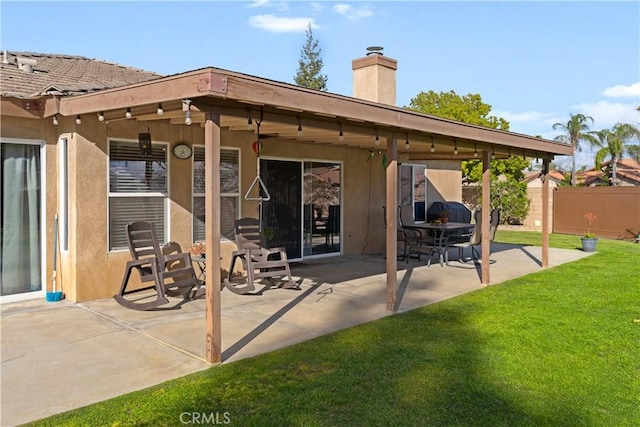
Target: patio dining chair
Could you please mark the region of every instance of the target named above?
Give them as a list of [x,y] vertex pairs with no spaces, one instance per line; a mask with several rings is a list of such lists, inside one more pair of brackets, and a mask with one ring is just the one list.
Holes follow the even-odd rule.
[[[255,281],[264,278],[269,280],[269,286],[274,284],[273,278],[285,279],[280,288],[299,289],[291,274],[285,248],[280,247],[274,248],[265,247],[265,241],[258,219],[250,218],[242,218],[234,221],[234,230],[237,250],[232,253],[228,276],[224,281],[225,287],[232,292],[242,295],[256,291]],[[247,275],[245,279],[234,278],[233,275],[236,259],[240,259]]]
[[407,260],[412,255],[416,256],[420,262],[422,255],[428,255],[428,266],[431,262],[431,256],[438,253],[436,238],[426,230],[420,230],[409,227],[415,223],[413,213],[413,206],[409,205],[402,205],[398,207],[398,216],[401,228],[407,237],[408,241]]
[[[473,216],[475,223],[471,233],[463,234],[459,235],[457,242],[450,244],[451,247],[458,248],[458,261],[463,262],[477,261],[480,257],[480,252],[475,248],[481,244],[482,215],[480,207],[473,210]],[[464,258],[464,249],[471,248],[471,258]],[[448,263],[448,254],[446,254],[447,258],[446,262]]]
[[[177,295],[183,292],[184,299],[192,299],[204,294],[203,282],[197,279],[189,254],[177,250],[175,244],[167,245],[167,249],[175,253],[165,253],[159,243],[153,224],[145,221],[140,221],[127,224],[126,229],[129,250],[132,258],[126,265],[125,272],[119,293],[113,297],[121,305],[128,308],[138,310],[148,310],[157,308],[169,302],[167,295]],[[138,271],[142,286],[130,288],[130,278],[133,270]]]

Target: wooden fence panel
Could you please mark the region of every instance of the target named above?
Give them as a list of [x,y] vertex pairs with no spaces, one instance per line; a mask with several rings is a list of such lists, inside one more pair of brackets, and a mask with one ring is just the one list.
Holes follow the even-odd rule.
[[597,218],[591,226],[591,232],[595,233],[598,237],[622,240],[633,240],[640,232],[640,187],[559,187],[554,190],[553,213],[553,233],[581,235],[587,231],[588,222],[584,217],[585,213],[592,212]]

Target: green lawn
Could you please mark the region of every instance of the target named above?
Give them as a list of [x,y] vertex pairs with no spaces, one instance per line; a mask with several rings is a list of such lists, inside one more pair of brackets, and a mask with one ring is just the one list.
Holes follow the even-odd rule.
[[[395,315],[267,354],[210,369],[137,392],[45,419],[32,425],[124,426],[133,425],[179,425],[183,422],[251,426],[419,426],[432,425],[469,426],[640,426],[640,244],[600,239],[596,255],[406,313]],[[540,233],[498,231],[499,242],[540,244]],[[578,250],[579,237],[551,235],[551,246]]]

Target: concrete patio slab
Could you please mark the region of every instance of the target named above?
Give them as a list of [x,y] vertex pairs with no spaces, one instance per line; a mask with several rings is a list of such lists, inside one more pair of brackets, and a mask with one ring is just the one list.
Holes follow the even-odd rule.
[[[37,300],[3,304],[1,308],[1,426],[9,426],[31,421],[137,390],[210,367],[205,361],[205,305],[203,300],[184,302],[175,298],[163,309],[145,312],[126,309],[110,298],[75,304],[64,300],[54,303]],[[385,261],[382,255],[370,256],[326,258],[292,264],[292,273],[301,283],[301,290],[269,289],[259,295],[238,295],[222,290],[222,336],[223,364],[267,352],[390,315],[386,310],[386,286]],[[425,259],[398,263],[398,313],[483,288],[477,266],[455,262],[443,267],[436,263],[427,268]],[[498,283],[540,270],[541,247],[493,244],[492,249],[491,283]],[[550,249],[550,267],[579,259],[590,254],[575,250]]]

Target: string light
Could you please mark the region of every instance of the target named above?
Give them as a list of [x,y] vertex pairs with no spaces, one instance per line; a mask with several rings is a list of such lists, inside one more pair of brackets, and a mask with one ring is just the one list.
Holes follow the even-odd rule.
[[376,129],[376,133],[375,144],[376,146],[380,145],[380,141],[378,133],[378,132]]
[[131,119],[132,117],[132,113],[130,108],[127,108],[125,115],[126,120],[127,119]]
[[457,140],[454,139],[454,155],[457,155],[458,153]]
[[432,135],[431,138],[431,144],[430,151],[431,153],[435,152],[434,139]]
[[105,119],[104,113],[102,112],[101,111],[98,115],[98,120],[101,122],[103,122]]
[[251,110],[248,110],[248,117],[247,126],[247,130],[253,130],[253,123],[251,115]]
[[80,115],[77,115],[75,122],[78,125],[82,124],[81,123],[81,119]]
[[406,135],[405,149],[408,150],[410,149],[410,144],[408,136],[408,132]]
[[343,142],[344,140],[344,136],[342,126],[342,124],[340,124],[339,136],[338,138],[340,142]]
[[477,145],[478,144],[474,143],[474,157],[477,158],[478,156]]
[[164,113],[164,111],[161,103],[158,103],[157,111],[157,115],[162,116]]
[[303,132],[301,124],[301,120],[302,119],[298,118],[298,123],[297,135],[298,137],[302,137],[303,136]]
[[188,103],[187,108],[187,110],[185,114],[185,123],[186,125],[190,125],[192,124],[192,120],[190,108],[190,103]]
[[496,158],[495,153],[495,145],[492,150],[492,154],[491,158],[494,159]]
[[52,119],[53,123],[54,126],[58,126],[59,122],[58,123],[58,118],[57,114],[55,114]]

